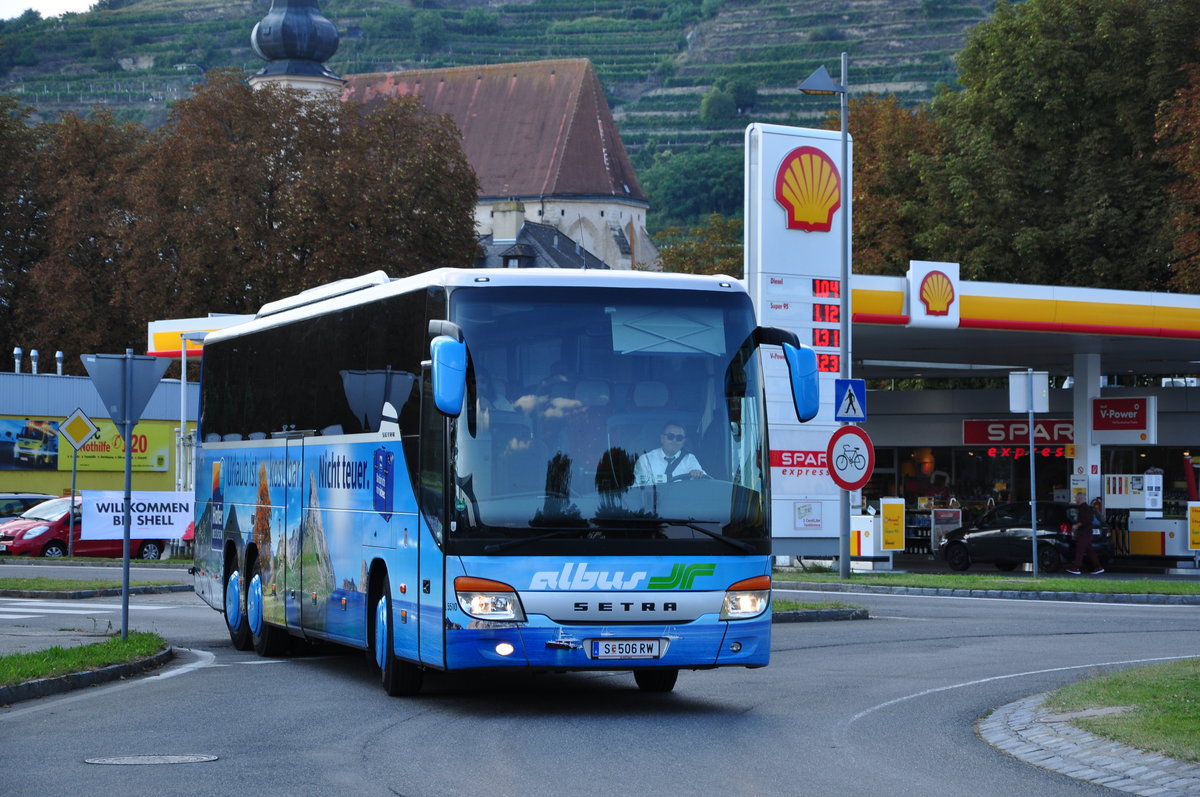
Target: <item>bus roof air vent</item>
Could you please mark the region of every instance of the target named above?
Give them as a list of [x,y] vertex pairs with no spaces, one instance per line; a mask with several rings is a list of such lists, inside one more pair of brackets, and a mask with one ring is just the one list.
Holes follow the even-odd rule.
[[386,273],[381,270],[357,277],[344,279],[309,289],[296,295],[264,304],[255,318],[264,318],[287,310],[313,304],[328,299],[387,283],[391,280]]

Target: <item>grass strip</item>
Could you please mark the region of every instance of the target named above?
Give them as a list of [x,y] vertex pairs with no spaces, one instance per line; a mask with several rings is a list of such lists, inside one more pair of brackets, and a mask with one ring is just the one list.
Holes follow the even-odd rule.
[[[120,580],[115,581],[111,579],[58,579],[43,577],[31,577],[27,578],[0,578],[0,590],[29,591],[53,591],[68,592],[99,589],[119,588],[121,584]],[[131,586],[168,586],[178,583],[170,580],[148,581],[131,581]]]
[[131,632],[124,641],[118,635],[102,642],[67,648],[57,646],[40,651],[14,654],[0,657],[0,686],[10,686],[38,679],[94,670],[116,664],[128,663],[150,657],[167,648],[167,643],[157,634],[146,632]]
[[772,610],[777,612],[784,611],[797,611],[839,609],[857,610],[862,607],[838,601],[822,602],[804,602],[777,598],[772,600]]
[[1069,686],[1053,694],[1043,706],[1052,713],[1065,713],[1097,708],[1131,706],[1131,710],[1115,715],[1071,720],[1071,724],[1097,735],[1120,742],[1143,751],[1162,754],[1179,760],[1200,763],[1200,658],[1120,671]]
[[775,581],[800,581],[818,583],[848,583],[867,585],[947,589],[1059,592],[1088,592],[1108,594],[1147,594],[1192,595],[1200,594],[1200,581],[1142,579],[1130,580],[1118,580],[1087,576],[1016,577],[1000,575],[924,574],[853,574],[849,580],[841,579],[837,574],[806,571],[776,570],[772,576]]

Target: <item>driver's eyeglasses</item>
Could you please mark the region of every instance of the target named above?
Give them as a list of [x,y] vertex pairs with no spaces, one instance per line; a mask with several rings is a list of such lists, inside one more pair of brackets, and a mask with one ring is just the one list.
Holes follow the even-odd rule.
[[682,441],[686,440],[686,434],[662,433],[663,438],[669,441]]

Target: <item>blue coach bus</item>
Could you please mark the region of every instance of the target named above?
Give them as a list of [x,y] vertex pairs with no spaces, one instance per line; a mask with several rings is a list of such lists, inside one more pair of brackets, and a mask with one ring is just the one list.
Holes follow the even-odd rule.
[[[196,590],[223,614],[234,646],[268,656],[283,654],[292,638],[329,641],[368,650],[389,695],[416,694],[427,669],[630,670],[642,690],[670,691],[681,669],[767,665],[770,639],[769,465],[760,345],[781,345],[787,358],[797,415],[806,421],[817,412],[817,372],[814,354],[783,330],[760,328],[744,286],[727,278],[603,271],[444,269],[398,280],[380,272],[327,285],[269,304],[244,324],[213,333],[204,341],[196,502]],[[649,457],[669,450],[693,457],[687,470],[651,473]]]

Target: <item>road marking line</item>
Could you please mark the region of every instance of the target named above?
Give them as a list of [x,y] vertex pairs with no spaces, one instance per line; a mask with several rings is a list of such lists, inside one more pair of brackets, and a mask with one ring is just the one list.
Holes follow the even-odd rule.
[[33,612],[35,616],[50,615],[68,615],[91,614],[108,614],[115,610],[92,610],[82,607],[76,610],[33,607],[26,606],[17,608],[22,611]]
[[990,677],[925,690],[881,703],[859,712],[852,717],[846,725],[852,724],[863,717],[880,710],[910,700],[952,690],[1004,680],[1008,680],[1021,677],[1092,668],[1125,665],[1146,664],[1196,658],[1198,654],[1175,656],[1093,663],[1035,670]]
[[[122,608],[121,604],[101,603],[82,603],[78,601],[54,601],[38,599],[2,598],[0,604],[10,609],[30,610],[36,607],[65,607],[107,610],[118,610]],[[167,606],[146,606],[130,604],[129,608],[142,611],[156,611],[175,607]]]

